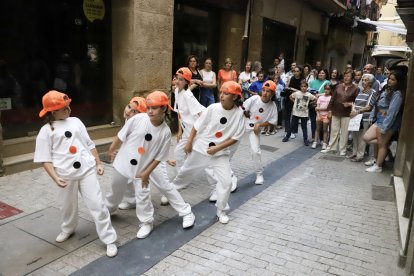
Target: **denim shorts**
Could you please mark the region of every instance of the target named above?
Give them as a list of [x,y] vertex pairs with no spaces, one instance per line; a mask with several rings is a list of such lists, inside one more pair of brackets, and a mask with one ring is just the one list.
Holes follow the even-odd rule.
[[[398,132],[400,128],[402,120],[402,115],[400,114],[398,114],[393,124],[390,129],[394,131],[392,132]],[[385,119],[385,118],[380,111],[379,113],[378,111],[377,115],[377,119],[375,123],[378,127],[382,128],[383,123]]]

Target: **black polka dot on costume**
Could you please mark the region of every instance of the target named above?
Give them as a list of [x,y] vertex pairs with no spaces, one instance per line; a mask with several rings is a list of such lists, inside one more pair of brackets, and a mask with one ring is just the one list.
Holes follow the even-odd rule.
[[139,164],[138,163],[136,159],[131,159],[130,162],[130,164],[135,166],[135,165]]
[[252,123],[249,124],[250,127],[254,127],[254,124]]
[[77,161],[77,162],[74,163],[73,166],[75,169],[79,169],[81,167],[81,163]]
[[259,111],[261,113],[263,113],[264,109],[262,108],[260,108]]
[[151,141],[152,139],[152,135],[148,133],[148,134],[145,135],[145,140],[147,141]]
[[212,147],[217,145],[213,142],[210,142],[209,145],[209,147]]
[[227,119],[224,117],[223,116],[220,120],[221,125],[222,124],[226,124],[227,123]]
[[66,135],[64,136],[68,138],[72,137],[72,133],[69,131],[65,131],[64,135]]

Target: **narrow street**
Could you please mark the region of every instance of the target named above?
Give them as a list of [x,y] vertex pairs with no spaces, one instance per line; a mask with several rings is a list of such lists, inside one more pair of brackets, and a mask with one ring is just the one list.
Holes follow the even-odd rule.
[[[134,210],[118,210],[112,217],[120,245],[118,256],[112,259],[106,257],[104,247],[97,238],[93,224],[85,206],[80,198],[81,222],[79,228],[82,233],[61,244],[53,242],[58,230],[58,214],[56,196],[57,189],[42,168],[1,178],[0,192],[7,203],[24,212],[0,221],[1,256],[10,256],[0,261],[0,275],[19,275],[28,273],[32,275],[181,275],[185,274],[208,275],[403,275],[402,271],[397,267],[399,244],[392,188],[389,184],[391,170],[389,166],[383,173],[366,174],[363,163],[354,163],[342,157],[324,154],[303,145],[300,132],[296,139],[282,144],[283,130],[273,136],[262,136],[262,159],[266,165],[264,186],[254,185],[253,166],[247,139],[243,141],[232,161],[233,168],[239,179],[239,189],[230,196],[230,224],[223,225],[216,222],[214,204],[208,202],[210,188],[204,176],[200,176],[190,187],[182,191],[183,198],[191,203],[197,220],[193,228],[185,231],[181,229],[181,221],[170,206],[160,206],[160,193],[154,189],[152,197],[155,209],[156,225],[152,234],[144,240],[136,239],[138,223]],[[48,250],[31,250],[30,242],[19,241],[18,231],[22,231],[31,238],[47,244]],[[106,172],[100,179],[104,191],[110,183],[112,169],[110,165],[105,165]],[[12,259],[23,249],[27,258]],[[49,220],[42,220],[42,213],[48,213]],[[28,217],[32,218],[28,228]]]

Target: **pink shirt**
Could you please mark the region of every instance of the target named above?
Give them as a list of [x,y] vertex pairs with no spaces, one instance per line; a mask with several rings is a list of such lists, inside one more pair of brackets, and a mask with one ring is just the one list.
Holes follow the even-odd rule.
[[[326,109],[327,108],[331,98],[330,94],[329,96],[322,95],[318,98],[317,103],[318,106],[319,104],[319,108],[324,109]],[[319,114],[322,116],[328,115],[328,111],[324,110],[325,111],[319,111]]]

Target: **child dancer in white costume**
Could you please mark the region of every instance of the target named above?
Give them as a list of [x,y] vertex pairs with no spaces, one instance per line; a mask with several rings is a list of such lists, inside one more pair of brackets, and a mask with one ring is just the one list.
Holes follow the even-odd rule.
[[[110,147],[108,153],[112,160],[114,157],[116,148],[121,145],[119,151],[116,155],[114,162],[114,174],[111,189],[107,195],[106,200],[108,208],[111,213],[115,211],[122,198],[125,191],[128,180],[133,180],[135,190],[136,206],[136,213],[138,218],[141,223],[140,228],[137,234],[137,238],[145,238],[150,234],[153,228],[153,216],[154,210],[151,200],[151,196],[148,185],[150,180],[163,194],[167,195],[172,207],[183,217],[183,228],[188,228],[193,226],[195,218],[191,210],[191,206],[185,202],[181,196],[174,187],[170,184],[166,175],[166,163],[168,156],[170,146],[171,132],[168,126],[164,121],[167,108],[171,108],[166,94],[159,91],[155,91],[148,95],[146,100],[147,108],[147,113],[138,114],[129,119],[120,131]],[[159,168],[156,169],[157,166],[164,166]]]
[[224,83],[220,89],[220,103],[216,103],[209,106],[201,115],[199,119],[195,122],[185,147],[185,150],[188,156],[173,182],[174,185],[179,188],[186,188],[196,176],[198,172],[210,166],[213,169],[214,175],[218,180],[217,187],[217,215],[220,222],[226,224],[229,220],[226,211],[229,208],[227,204],[231,189],[231,171],[229,157],[229,147],[242,138],[245,131],[243,111],[234,103],[241,98],[241,86],[232,80]]
[[[147,112],[147,108],[146,103],[144,98],[140,97],[133,97],[125,107],[124,109],[123,116],[125,120],[126,121],[135,115],[141,113],[145,113]],[[118,208],[122,210],[132,209],[136,207],[135,196],[135,189],[133,184],[132,181],[128,183],[126,191],[121,203],[119,204]]]
[[[174,111],[178,113],[178,117],[179,121],[178,125],[177,144],[174,153],[176,160],[176,171],[178,172],[182,166],[186,158],[185,145],[187,144],[190,133],[195,121],[199,118],[205,107],[199,103],[192,93],[188,88],[191,83],[192,73],[188,68],[184,67],[177,70],[175,80],[175,87],[174,91],[175,97]],[[206,167],[206,173],[208,181],[212,187],[211,201],[216,201],[216,195],[215,190],[217,181],[213,174],[212,170]],[[237,188],[237,178],[232,171],[232,192]],[[165,196],[161,196],[161,204],[164,205],[168,204],[168,200]]]
[[112,226],[109,212],[104,203],[96,173],[102,175],[104,171],[94,144],[90,138],[83,123],[77,117],[69,117],[71,110],[69,106],[71,100],[65,94],[52,90],[45,94],[42,100],[43,108],[38,117],[43,117],[47,115],[49,123],[42,127],[37,137],[34,161],[41,163],[49,175],[60,188],[59,194],[62,217],[61,232],[55,240],[60,243],[66,241],[76,230],[78,214],[78,192],[81,194],[91,214],[96,226],[96,230],[101,241],[108,246],[106,253],[108,257],[114,257],[118,251],[115,242],[117,238],[116,232]]
[[245,110],[244,113],[247,118],[246,123],[246,131],[249,137],[252,155],[254,164],[255,164],[256,178],[255,184],[260,185],[264,183],[263,172],[263,168],[261,160],[260,139],[260,134],[261,128],[268,126],[277,124],[277,108],[275,104],[271,99],[274,94],[275,96],[276,85],[273,81],[269,80],[263,83],[261,95],[255,95],[246,100],[243,104]]

